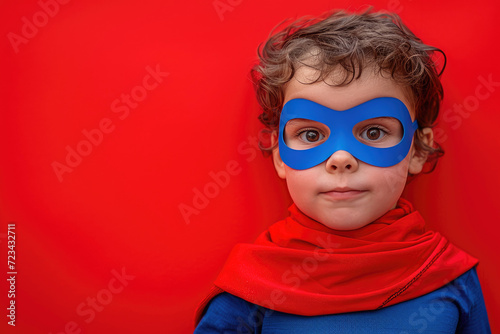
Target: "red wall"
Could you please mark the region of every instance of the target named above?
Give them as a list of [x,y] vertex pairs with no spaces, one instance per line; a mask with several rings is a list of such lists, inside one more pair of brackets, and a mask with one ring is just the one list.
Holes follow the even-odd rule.
[[[262,0],[156,1],[87,1],[23,0],[0,4],[1,23],[0,156],[0,258],[2,277],[7,276],[7,224],[16,223],[15,299],[7,297],[9,287],[3,278],[0,284],[0,332],[5,333],[191,333],[193,313],[235,243],[253,240],[259,232],[285,214],[289,200],[270,163],[256,148],[255,138],[260,128],[257,119],[259,111],[248,76],[257,45],[265,39],[272,28],[285,18],[320,13],[334,6],[358,10],[366,1],[266,1]],[[499,140],[500,73],[498,60],[498,7],[493,0],[479,2],[389,0],[373,2],[374,7],[395,10],[424,41],[444,49],[450,63],[443,78],[446,94],[438,133],[447,152],[434,173],[415,180],[408,194],[432,226],[481,261],[478,270],[494,332],[500,329],[498,320],[500,289],[493,283],[500,274],[496,255],[500,252],[498,189],[500,185],[496,164]],[[16,301],[16,328],[7,325],[7,304],[11,299]],[[198,192],[206,192],[210,198],[203,198]]]

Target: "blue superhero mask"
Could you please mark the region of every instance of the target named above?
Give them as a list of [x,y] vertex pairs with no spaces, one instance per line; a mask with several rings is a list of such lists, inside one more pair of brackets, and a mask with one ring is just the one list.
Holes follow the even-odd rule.
[[[279,134],[279,153],[284,163],[293,169],[302,170],[316,166],[326,160],[336,151],[343,150],[348,152],[359,160],[371,165],[381,167],[387,167],[395,165],[402,161],[409,152],[413,135],[418,127],[417,121],[412,122],[410,114],[403,102],[398,99],[390,97],[381,97],[370,100],[352,108],[342,111],[334,110],[309,100],[303,99],[292,99],[285,104],[280,117]],[[397,119],[402,130],[402,136],[398,143],[394,142],[387,147],[375,147],[361,141],[354,133],[354,129],[365,121],[376,118],[388,118]],[[329,133],[326,139],[318,145],[304,149],[295,149],[288,146],[285,142],[285,130],[289,121],[295,119],[308,120],[321,123],[328,128]]]

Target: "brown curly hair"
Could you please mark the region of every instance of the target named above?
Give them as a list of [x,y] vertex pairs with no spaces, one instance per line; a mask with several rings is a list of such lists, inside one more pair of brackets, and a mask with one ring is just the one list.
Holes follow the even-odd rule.
[[[287,21],[277,26],[278,32],[271,35],[264,46],[260,45],[258,49],[259,63],[252,68],[251,73],[258,101],[263,110],[259,117],[260,121],[266,126],[264,133],[274,133],[278,129],[281,110],[283,106],[285,86],[293,77],[297,69],[302,66],[314,68],[319,74],[314,83],[327,78],[335,69],[342,68],[340,76],[336,81],[335,86],[344,86],[359,78],[363,70],[369,67],[377,68],[380,75],[389,76],[406,90],[414,108],[419,129],[415,134],[414,141],[418,153],[427,153],[428,171],[433,171],[439,157],[445,153],[437,142],[432,147],[425,144],[421,139],[421,129],[434,126],[443,96],[443,88],[440,82],[440,78],[446,63],[445,54],[439,49],[425,44],[404,25],[398,15],[390,13],[368,11],[360,13],[348,13],[344,11],[333,11],[316,18],[304,17],[286,25],[283,29],[279,30]],[[275,147],[270,145],[270,140],[262,136],[260,144],[263,151],[270,151]],[[434,56],[437,52],[442,54],[444,61],[440,71]],[[314,49],[316,62],[305,61]]]

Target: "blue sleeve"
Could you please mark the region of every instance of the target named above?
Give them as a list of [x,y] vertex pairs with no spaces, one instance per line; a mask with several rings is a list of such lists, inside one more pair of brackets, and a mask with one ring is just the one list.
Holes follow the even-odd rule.
[[249,334],[260,333],[260,329],[262,325],[263,317],[263,312],[260,307],[228,293],[222,293],[214,298],[210,303],[204,315],[195,330],[193,334],[219,333],[217,334]]
[[487,313],[481,288],[475,267],[468,272],[469,276],[463,286],[456,286],[457,289],[463,297],[460,306],[461,314],[456,333],[466,334],[487,333],[491,333]]

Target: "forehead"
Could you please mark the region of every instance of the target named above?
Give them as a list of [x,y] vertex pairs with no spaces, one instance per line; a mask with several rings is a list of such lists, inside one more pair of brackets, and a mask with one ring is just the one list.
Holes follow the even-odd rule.
[[318,71],[304,66],[298,69],[294,76],[285,88],[285,103],[292,99],[300,98],[313,101],[331,109],[342,111],[356,106],[360,104],[378,97],[393,97],[399,99],[405,104],[413,118],[414,112],[404,88],[397,84],[392,80],[377,73],[371,68],[364,69],[360,78],[354,80],[349,84],[345,86],[335,86],[335,71],[327,78],[323,81],[313,83],[318,76]]

